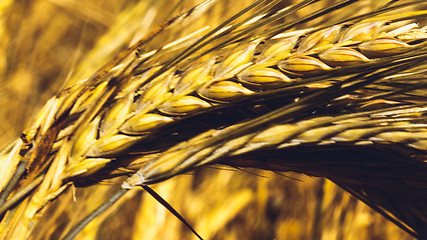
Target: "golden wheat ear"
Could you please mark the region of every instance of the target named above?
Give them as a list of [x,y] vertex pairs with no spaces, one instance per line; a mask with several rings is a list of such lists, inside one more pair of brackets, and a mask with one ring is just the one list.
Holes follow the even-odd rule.
[[[121,187],[126,188],[159,182],[191,169],[223,159],[223,164],[231,164],[224,159],[233,158],[266,148],[281,149],[291,147],[317,144],[322,145],[358,144],[367,141],[371,143],[384,141],[382,137],[375,141],[381,135],[408,130],[414,126],[414,133],[408,133],[408,139],[425,133],[425,124],[415,124],[423,121],[423,107],[400,104],[397,100],[399,96],[415,89],[422,89],[425,83],[418,83],[400,88],[383,89],[390,83],[381,82],[383,78],[398,79],[396,74],[414,68],[414,62],[426,60],[424,44],[410,46],[406,43],[397,41],[396,35],[403,34],[402,29],[387,33],[379,33],[384,23],[371,20],[344,29],[340,26],[307,31],[308,36],[291,38],[284,43],[272,41],[259,55],[255,53],[258,42],[254,40],[235,52],[229,53],[227,58],[213,67],[213,80],[196,92],[206,99],[222,102],[242,98],[254,104],[259,96],[267,98],[272,94],[283,94],[295,90],[292,86],[304,85],[318,83],[318,88],[310,95],[303,95],[298,102],[286,105],[272,112],[249,121],[239,123],[217,131],[210,130],[192,139],[180,143],[161,154],[153,157],[146,166],[124,183]],[[294,116],[304,117],[306,113],[317,109],[317,105],[330,104],[329,108],[352,107],[355,111],[362,106],[373,104],[375,99],[388,96],[389,108],[378,112],[360,111],[355,115],[338,114],[336,119],[322,115],[318,118],[306,119],[307,123],[292,123]],[[174,103],[167,101],[158,107],[159,111],[171,115],[182,115],[181,107],[187,115],[189,109],[195,111],[211,106],[194,98],[186,98],[180,103],[181,86],[187,81],[185,77],[195,72],[204,74],[200,79],[205,79],[208,74],[204,68],[189,69],[177,83],[174,90]],[[228,80],[238,73],[236,78],[246,84],[262,86],[288,84],[284,87],[255,94],[249,90]],[[293,23],[296,24],[344,6],[350,2],[344,1]],[[378,210],[401,227],[417,237],[418,233],[396,220],[390,214]],[[363,131],[358,139],[353,138],[347,139],[343,137],[350,131]],[[342,101],[349,94],[360,94],[359,98],[350,104]],[[252,167],[265,168],[273,170],[292,170],[284,168],[269,168],[265,160],[260,166],[252,165]],[[372,96],[358,93],[369,86],[376,94]],[[289,77],[319,76],[298,82]],[[328,175],[319,170],[312,175],[322,175],[334,179],[334,175]],[[402,109],[397,116],[393,115],[394,105]],[[418,112],[408,118],[398,118],[399,114],[410,115],[413,111]],[[374,118],[375,114],[391,117],[387,120]],[[183,55],[170,62],[176,64],[188,55]],[[233,160],[233,164],[248,166],[246,162]],[[183,52],[191,54],[191,47],[196,47],[200,41]],[[270,67],[276,64],[282,73]],[[319,134],[308,139],[312,131]],[[241,31],[235,37],[240,38],[245,31]],[[416,228],[417,223],[413,222],[408,225]],[[218,47],[231,41],[219,42]],[[391,8],[387,5],[377,11]],[[358,19],[369,18],[368,14]],[[386,140],[394,143],[393,137]],[[381,35],[394,37],[380,38]],[[394,21],[401,20],[399,15]],[[293,7],[302,7],[304,3]],[[311,172],[307,166],[305,172]],[[156,75],[148,80],[155,80]],[[269,159],[268,154],[262,158]],[[198,85],[188,85],[193,88]],[[360,121],[366,118],[370,121]],[[360,30],[365,34],[359,35]],[[372,207],[376,206],[368,201]]]
[[[69,186],[96,183],[108,178],[131,175],[122,185],[120,190],[66,235],[65,239],[71,239],[96,216],[122,197],[130,189],[141,186],[190,228],[197,237],[201,238],[171,206],[147,186],[211,164],[221,164],[279,171],[291,171],[329,178],[385,216],[414,237],[421,238],[425,236],[426,189],[427,113],[426,93],[427,31],[413,22],[427,14],[421,1],[389,1],[367,13],[356,13],[351,9],[363,6],[363,0],[342,0],[328,6],[316,7],[320,0],[305,0],[282,8],[279,1],[258,0],[213,29],[202,28],[165,46],[156,46],[153,40],[161,38],[173,24],[184,21],[201,7],[209,5],[210,1],[170,20],[122,53],[87,80],[72,83],[51,99],[22,139],[3,151],[1,157],[11,166],[20,162],[27,169],[14,192],[10,191],[22,174],[18,171],[0,198],[4,203],[0,209],[6,213],[0,234],[9,237],[26,238],[45,207]],[[9,209],[18,201],[20,205],[14,210]]]

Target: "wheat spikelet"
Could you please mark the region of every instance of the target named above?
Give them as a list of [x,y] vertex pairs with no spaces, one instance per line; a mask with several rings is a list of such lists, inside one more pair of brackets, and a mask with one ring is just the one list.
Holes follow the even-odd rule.
[[[182,77],[173,74],[168,72],[156,78],[146,86],[137,91],[142,96],[135,100],[132,93],[118,100],[107,112],[102,120],[95,119],[94,126],[89,125],[90,130],[100,128],[99,139],[95,139],[96,133],[92,132],[90,136],[79,134],[80,138],[88,138],[89,144],[85,142],[77,144],[88,148],[80,150],[83,159],[90,157],[105,157],[117,155],[127,149],[137,141],[144,137],[155,129],[167,124],[183,115],[189,116],[204,111],[212,106],[220,107],[223,102],[235,100],[255,94],[257,89],[251,90],[232,80],[237,76],[235,72],[239,72],[237,79],[241,81],[257,84],[259,89],[264,87],[261,83],[280,85],[297,81],[272,68],[263,67],[269,63],[260,62],[261,68],[257,64],[247,67],[251,62],[256,62],[253,58],[258,43],[249,43],[240,50],[229,54],[224,60],[213,66],[211,61],[201,67],[191,68],[185,71]],[[323,73],[335,70],[318,59],[301,54],[301,46],[304,46],[306,41],[319,41],[318,39],[312,40],[311,35],[300,44],[298,56],[292,54],[284,60],[278,63],[273,62],[269,64],[278,64],[280,69],[293,75],[299,75],[304,76]],[[325,60],[335,65],[342,66],[353,64],[352,68],[360,68],[354,64],[373,61],[352,48],[333,48],[322,52],[319,56],[321,60]],[[376,55],[393,55],[402,50],[396,50],[390,53],[391,49],[400,49],[403,45],[406,51],[414,47],[396,39],[388,38],[378,38],[373,41],[363,43],[355,46],[368,51],[367,49],[376,49],[370,51],[387,52]],[[187,86],[187,78],[196,79]],[[350,38],[348,33],[343,36],[346,42]],[[383,23],[374,22],[373,25],[383,25]],[[274,47],[267,47],[266,52],[270,53],[269,49]],[[341,61],[331,60],[338,57]],[[323,88],[331,84],[324,83]],[[288,39],[281,39],[287,44]],[[73,164],[74,160],[72,158],[69,165]],[[265,52],[260,55],[263,60]],[[319,83],[317,90],[323,86]],[[334,68],[342,72],[342,68],[336,68]],[[72,151],[70,155],[76,155]],[[213,72],[211,77],[209,71]],[[78,175],[71,172],[73,176]],[[270,45],[267,40],[266,45]],[[134,127],[138,129],[132,131]]]
[[[178,41],[153,52],[144,53],[140,47],[150,39],[144,39],[126,51],[88,80],[74,83],[50,100],[34,125],[13,148],[6,149],[4,154],[11,165],[16,165],[19,157],[28,158],[27,182],[31,182],[41,173],[45,174],[43,181],[29,200],[20,206],[22,213],[15,213],[14,219],[23,227],[35,219],[35,214],[73,182],[85,181],[89,177],[109,177],[126,174],[140,170],[122,185],[126,188],[157,182],[203,165],[218,162],[226,163],[229,157],[233,164],[279,170],[295,170],[279,167],[276,161],[252,165],[233,159],[266,149],[281,151],[286,148],[319,145],[355,146],[362,145],[378,146],[400,144],[424,168],[426,145],[425,107],[423,69],[417,67],[425,62],[425,30],[414,25],[400,24],[402,15],[392,15],[387,17],[358,18],[330,26],[326,24],[313,28],[286,32],[292,25],[284,25],[261,34],[249,34],[253,24],[222,26],[206,47],[195,45],[201,56],[190,55],[194,48],[189,48],[189,61],[181,62],[185,52],[170,61],[159,61],[171,48],[186,49],[191,43]],[[420,226],[389,208],[383,207],[409,226],[404,228],[415,235],[422,233]],[[328,177],[346,187],[339,177],[305,169],[307,173]],[[286,11],[257,20],[266,24],[274,17],[284,17]],[[229,116],[226,120],[205,121],[220,115]],[[364,110],[379,104],[383,109],[374,111]],[[170,136],[177,131],[174,126],[181,127],[176,137]],[[414,12],[412,19],[426,12]],[[389,22],[397,22],[386,27],[384,18]],[[161,141],[164,136],[169,137],[167,142]],[[349,188],[355,195],[363,195]],[[179,16],[168,23],[179,21]],[[335,4],[331,9],[341,7]],[[155,152],[150,155],[143,151]],[[116,171],[110,172],[111,165]]]

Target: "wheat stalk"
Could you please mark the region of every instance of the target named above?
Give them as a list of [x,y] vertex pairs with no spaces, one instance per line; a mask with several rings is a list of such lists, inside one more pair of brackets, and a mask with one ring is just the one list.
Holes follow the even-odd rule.
[[[143,52],[141,47],[174,22],[184,18],[189,14],[180,15],[123,53],[87,80],[75,83],[50,100],[31,129],[27,130],[21,141],[4,150],[5,167],[13,169],[23,159],[28,162],[26,182],[30,183],[42,174],[43,180],[30,199],[20,205],[20,211],[13,216],[15,220],[8,223],[26,228],[40,210],[72,183],[84,181],[89,177],[103,178],[138,172],[123,183],[123,189],[158,182],[203,165],[217,162],[256,167],[277,170],[295,170],[279,164],[276,158],[269,160],[238,161],[240,157],[267,149],[281,151],[287,148],[322,145],[353,146],[392,146],[402,144],[416,165],[424,169],[426,145],[425,98],[424,70],[426,29],[401,21],[425,15],[424,11],[393,15],[369,16],[363,15],[338,22],[295,31],[288,30],[310,19],[346,6],[354,1],[343,1],[301,19],[258,34],[251,32],[316,1],[304,1],[272,15],[263,15],[277,2],[273,1],[245,19],[234,24],[233,19],[209,33],[173,43],[151,52]],[[402,216],[397,216],[405,225],[400,226],[417,237],[423,232],[417,224]],[[354,180],[307,168],[304,172],[328,177],[348,188],[347,181]],[[183,50],[177,56],[161,61],[173,50]],[[228,114],[229,119],[210,122],[205,120]],[[395,9],[387,6],[377,12],[386,12]],[[365,110],[380,104],[382,110]],[[399,215],[389,207],[383,207],[393,215]],[[5,235],[10,236],[20,228],[16,227]],[[356,196],[361,195],[356,189],[349,188]],[[263,2],[258,0],[247,11]],[[166,135],[170,140],[165,143],[161,141]]]

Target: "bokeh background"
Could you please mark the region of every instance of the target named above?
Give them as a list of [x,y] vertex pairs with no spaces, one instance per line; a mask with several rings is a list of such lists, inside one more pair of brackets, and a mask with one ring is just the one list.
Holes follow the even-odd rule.
[[[201,2],[193,0],[20,0],[0,0],[0,148],[17,138],[22,131],[31,125],[31,119],[49,98],[61,89],[65,82],[74,82],[88,77],[132,42],[148,33],[153,28],[169,18]],[[409,235],[329,181],[295,173],[279,173],[250,169],[237,169],[220,166],[202,168],[189,174],[179,176],[160,184],[154,185],[154,189],[185,217],[205,239],[365,239],[371,240],[392,239],[412,239]],[[77,239],[197,239],[183,224],[147,194],[136,189],[85,228]],[[122,179],[112,179],[97,185],[84,188],[70,188],[44,210],[43,215],[32,232],[32,239],[57,239],[116,190]],[[156,48],[207,25],[216,25],[251,2],[246,0],[233,1],[219,0],[215,7],[192,20],[176,25],[163,36],[155,40],[149,47]],[[359,11],[367,11],[385,1],[364,1]],[[280,3],[283,7],[298,0],[287,0]],[[335,1],[321,1],[317,7],[330,4]],[[292,18],[306,13],[301,11]]]

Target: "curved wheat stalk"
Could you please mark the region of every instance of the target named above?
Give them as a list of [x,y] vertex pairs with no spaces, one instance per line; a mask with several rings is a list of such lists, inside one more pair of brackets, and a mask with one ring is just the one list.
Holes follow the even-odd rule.
[[[1,153],[6,167],[12,169],[19,164],[26,166],[26,178],[20,182],[24,187],[38,181],[30,198],[25,199],[10,220],[3,222],[4,236],[10,237],[22,228],[28,229],[37,213],[71,184],[84,182],[91,178],[98,180],[134,173],[121,187],[125,189],[156,183],[205,165],[216,163],[281,171],[295,171],[329,178],[386,216],[415,237],[424,237],[425,213],[425,156],[427,141],[425,63],[427,59],[426,42],[427,34],[426,29],[405,21],[425,16],[427,11],[409,11],[404,14],[392,14],[396,8],[419,4],[417,0],[396,5],[393,1],[374,12],[298,30],[293,28],[359,1],[345,0],[294,21],[266,30],[266,26],[316,2],[315,0],[306,0],[276,12],[269,12],[278,0],[262,5],[263,1],[257,1],[228,21],[207,33],[203,31],[146,53],[143,47],[170,25],[192,14],[198,7],[173,19],[125,51],[87,80],[71,84],[48,102],[31,128],[22,135],[22,139]],[[335,147],[339,153],[357,151],[373,158],[353,166],[358,158],[353,156],[345,163],[334,155],[305,160],[299,165],[296,154],[303,149],[315,152],[322,152]],[[403,205],[386,201],[391,193],[408,194],[404,201],[412,201],[420,210],[409,210]],[[387,197],[382,197],[374,192],[381,186]],[[411,188],[403,187],[409,180]],[[4,201],[10,191],[5,191]],[[399,167],[403,162],[407,168]],[[397,153],[402,159],[395,159]]]

